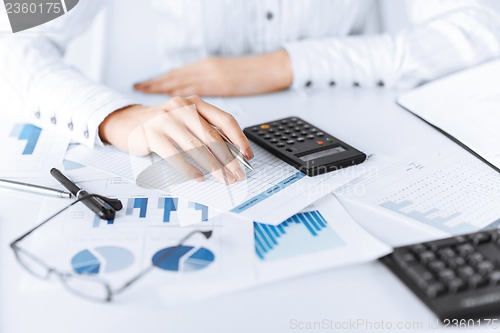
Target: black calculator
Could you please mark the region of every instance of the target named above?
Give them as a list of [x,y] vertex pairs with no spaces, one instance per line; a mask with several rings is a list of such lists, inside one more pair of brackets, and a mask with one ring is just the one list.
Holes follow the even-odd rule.
[[244,129],[245,135],[252,141],[279,158],[309,176],[314,176],[361,163],[366,160],[366,155],[351,146],[305,121],[297,117],[290,117],[249,127]]

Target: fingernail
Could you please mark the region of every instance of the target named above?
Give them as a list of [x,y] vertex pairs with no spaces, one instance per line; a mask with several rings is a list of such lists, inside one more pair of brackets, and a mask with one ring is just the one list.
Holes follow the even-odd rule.
[[254,154],[251,148],[247,148],[245,152],[245,157],[248,159],[252,159],[254,158]]
[[226,171],[225,173],[225,177],[226,181],[230,184],[234,183],[236,180],[236,179],[230,172]]
[[203,182],[204,180],[204,176],[200,171],[199,173],[195,173],[194,179],[198,182]]
[[246,175],[243,171],[244,170],[238,169],[235,172],[235,173],[237,180],[241,180],[245,179]]

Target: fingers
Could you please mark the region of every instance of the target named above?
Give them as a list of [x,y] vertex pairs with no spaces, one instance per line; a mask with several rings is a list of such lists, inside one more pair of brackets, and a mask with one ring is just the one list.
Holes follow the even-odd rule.
[[206,170],[208,171],[221,182],[231,184],[237,180],[232,173],[222,165],[210,150],[205,146],[203,142],[188,130],[183,123],[170,121],[167,130],[169,137],[177,143],[177,145]]
[[205,102],[197,96],[192,96],[185,99],[196,105],[199,113],[211,124],[216,126],[223,131],[223,132],[238,148],[243,155],[248,159],[252,159],[254,155],[248,140],[242,131],[238,123],[232,115],[210,104]]
[[236,158],[231,153],[226,143],[215,128],[208,123],[204,118],[199,115],[197,111],[193,108],[193,113],[189,116],[184,116],[183,119],[185,124],[197,138],[198,138],[206,145],[221,164],[238,180],[243,180],[246,176],[244,171]]
[[151,150],[156,153],[165,160],[180,173],[184,175],[190,179],[193,179],[200,182],[204,180],[203,173],[195,167],[186,161],[180,152],[169,142],[168,138],[163,135],[159,134],[153,137],[151,141]]

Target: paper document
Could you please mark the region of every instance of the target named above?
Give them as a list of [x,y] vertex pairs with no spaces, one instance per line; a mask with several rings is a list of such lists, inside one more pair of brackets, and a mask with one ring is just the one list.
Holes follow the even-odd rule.
[[500,59],[449,76],[440,80],[427,84],[413,91],[404,94],[398,98],[398,103],[405,108],[448,134],[475,152],[496,168],[500,170],[500,91],[499,87],[500,67]]
[[152,188],[197,202],[221,211],[230,211],[252,220],[275,225],[280,223],[295,213],[342,185],[371,170],[378,161],[375,157],[362,164],[315,177],[308,177],[291,166],[256,145],[252,146],[256,157],[251,161],[255,171],[247,171],[247,179],[228,186],[219,182],[211,174],[206,175],[204,183],[188,179],[180,174],[161,158],[153,155],[142,158],[131,156],[112,147],[98,148],[91,150],[85,147],[76,147],[70,150],[66,159],[120,176],[137,182],[141,187]]
[[410,151],[399,157],[384,162],[379,169],[379,173],[361,177],[335,192],[342,200],[347,199],[358,202],[371,207],[376,207],[389,213],[393,216],[452,235],[463,234],[477,231],[484,228],[497,228],[500,223],[500,174],[478,159],[457,146],[444,152],[438,153],[430,153],[426,151]]
[[0,119],[0,144],[2,148],[0,156],[0,176],[12,178],[26,178],[49,177],[49,172],[51,168],[59,166],[65,155],[70,140],[46,129],[42,129],[32,124],[17,119],[7,118],[2,116]]
[[[141,189],[123,179],[112,178],[84,183],[87,188],[116,194],[123,200],[124,208],[113,221],[101,221],[85,206],[77,204],[26,239],[23,248],[27,249],[60,270],[105,279],[115,288],[153,264],[153,268],[138,284],[131,286],[134,290],[119,296],[121,300],[137,301],[138,297],[149,301],[159,297],[160,302],[170,305],[194,302],[202,299],[253,287],[266,283],[305,274],[361,262],[371,261],[390,252],[391,248],[378,241],[357,225],[333,195],[329,195],[277,226],[272,226],[250,222],[231,214],[212,216],[211,212],[174,197],[158,196],[158,192]],[[34,279],[26,273],[20,283],[21,290],[33,292],[66,292],[58,282]],[[193,230],[213,231],[211,239],[196,236],[189,239],[177,251],[162,262],[155,262],[155,257],[176,245],[181,238]],[[47,199],[40,216],[44,218],[57,210],[57,201]],[[198,219],[198,223],[183,227],[181,222],[187,219]]]

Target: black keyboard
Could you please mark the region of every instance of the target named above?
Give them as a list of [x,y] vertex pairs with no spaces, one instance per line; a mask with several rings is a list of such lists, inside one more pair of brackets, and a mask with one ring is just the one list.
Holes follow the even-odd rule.
[[500,229],[496,229],[412,245],[396,248],[393,253],[379,259],[387,266],[438,316],[442,321],[457,319],[485,319],[500,315]]

